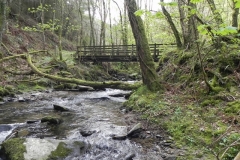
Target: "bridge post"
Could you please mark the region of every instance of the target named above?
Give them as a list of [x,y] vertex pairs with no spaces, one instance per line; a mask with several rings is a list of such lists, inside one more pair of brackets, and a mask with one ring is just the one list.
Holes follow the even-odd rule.
[[87,53],[86,50],[86,46],[84,44],[84,55],[88,54]]
[[131,52],[131,56],[133,56],[134,49],[134,45],[132,43]]
[[111,55],[114,56],[114,47],[112,42],[111,51]]
[[154,47],[154,61],[157,57],[157,52],[156,54],[157,51],[157,47],[156,49],[157,45],[155,42]]

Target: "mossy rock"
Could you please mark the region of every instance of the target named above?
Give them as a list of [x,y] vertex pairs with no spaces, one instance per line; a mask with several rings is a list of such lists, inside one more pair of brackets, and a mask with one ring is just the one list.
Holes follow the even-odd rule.
[[2,144],[2,149],[4,154],[5,153],[7,157],[7,159],[12,160],[24,160],[24,152],[26,152],[26,148],[23,144],[25,140],[26,139],[16,138],[12,138],[14,139],[10,139],[6,141]]
[[183,65],[185,63],[195,55],[191,52],[185,52],[187,53],[183,53],[181,57],[179,58],[178,63],[179,65]]
[[227,113],[232,113],[236,114],[240,112],[240,101],[239,100],[237,101],[229,102],[227,105],[227,107],[224,111]]
[[60,142],[57,147],[56,150],[52,151],[51,154],[47,159],[48,160],[55,160],[62,159],[68,156],[72,151],[71,149],[67,147],[66,143],[62,142]]
[[5,97],[3,96],[13,95],[13,93],[12,89],[4,87],[5,88],[1,87],[0,88],[0,96]]
[[54,117],[49,116],[45,117],[41,119],[41,123],[43,123],[47,122],[48,124],[52,124],[56,125],[62,123],[63,121],[63,120],[57,117]]

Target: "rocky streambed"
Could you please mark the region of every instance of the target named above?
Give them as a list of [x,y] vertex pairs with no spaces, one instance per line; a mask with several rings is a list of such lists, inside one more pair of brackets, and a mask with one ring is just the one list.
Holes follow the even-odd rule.
[[120,109],[125,100],[124,95],[128,95],[129,91],[108,89],[104,91],[86,91],[82,92],[66,91],[52,91],[28,93],[11,98],[6,98],[5,101],[0,103],[0,141],[1,147],[0,160],[10,159],[27,160],[61,159],[72,160],[141,160],[163,160],[161,159],[171,160],[175,159],[183,154],[182,150],[175,149],[171,137],[161,133],[159,128],[149,128],[143,123],[139,121],[134,114],[128,113]]

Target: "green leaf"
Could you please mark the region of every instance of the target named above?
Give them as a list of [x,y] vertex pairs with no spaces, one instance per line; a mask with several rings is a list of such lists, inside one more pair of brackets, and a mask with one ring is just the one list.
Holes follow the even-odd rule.
[[156,12],[155,17],[158,18],[164,18],[164,14],[161,12]]
[[137,16],[142,16],[143,15],[145,11],[143,10],[137,10],[134,14]]
[[205,35],[209,34],[208,33],[207,27],[209,26],[206,25],[200,25],[197,27],[197,31],[198,30],[200,34]]
[[235,8],[240,8],[240,1],[238,1],[240,0],[236,1],[235,6]]
[[234,34],[238,33],[237,29],[238,31],[237,27],[227,26],[229,27],[223,27],[216,31],[216,34],[223,36]]
[[178,3],[176,2],[160,2],[159,5],[166,6],[174,7],[178,5]]
[[202,2],[204,0],[191,0],[190,2],[195,4],[198,3]]

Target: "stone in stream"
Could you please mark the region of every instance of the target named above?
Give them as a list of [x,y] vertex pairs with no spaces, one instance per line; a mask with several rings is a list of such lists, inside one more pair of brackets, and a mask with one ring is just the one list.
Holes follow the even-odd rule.
[[47,139],[29,138],[14,138],[4,142],[2,145],[2,149],[3,153],[5,153],[7,159],[16,160],[30,160],[34,159],[38,160],[51,159],[74,159],[74,157],[76,157],[80,156],[85,152],[89,145],[84,142],[81,141],[65,140]]
[[32,124],[40,121],[38,120],[27,120],[26,123],[28,124]]
[[114,135],[113,134],[112,139],[117,140],[124,140],[129,137],[132,138],[137,138],[139,137],[142,130],[142,125],[143,124],[139,123],[137,124],[125,135]]
[[142,125],[143,124],[139,123],[137,124],[128,132],[127,137],[135,138],[139,137],[140,133],[143,129],[142,130]]
[[91,136],[93,133],[96,133],[95,129],[94,131],[87,131],[83,130],[81,131],[80,132],[83,137]]
[[127,136],[128,135],[114,135],[113,134],[112,139],[117,140],[126,140]]
[[132,92],[125,94],[124,98],[126,99],[130,99],[129,98],[132,94]]
[[125,160],[133,160],[133,158],[137,155],[135,153],[132,153],[128,154],[125,158]]
[[93,98],[91,99],[98,100],[104,100],[102,101],[106,100],[110,100],[110,98],[106,97],[102,97],[98,98]]
[[113,94],[108,96],[115,97],[123,97],[127,94],[121,93],[117,94]]
[[0,104],[1,105],[5,104],[5,102],[1,101]]
[[18,102],[25,102],[26,101],[23,97],[19,97],[18,100]]
[[55,104],[53,104],[54,110],[62,112],[64,112],[71,111],[69,109],[63,106]]
[[57,117],[54,117],[48,116],[46,117],[45,117],[41,119],[41,123],[47,122],[49,124],[55,124],[55,125],[59,124],[63,122],[63,120]]

